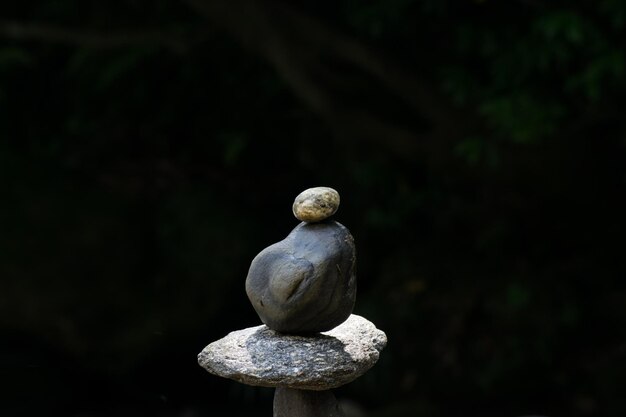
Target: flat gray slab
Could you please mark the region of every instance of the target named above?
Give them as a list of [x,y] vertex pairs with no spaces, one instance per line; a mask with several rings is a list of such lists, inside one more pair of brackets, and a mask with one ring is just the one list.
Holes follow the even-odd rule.
[[249,385],[272,387],[284,387],[309,390],[325,390],[335,388],[350,382],[362,375],[376,363],[382,350],[388,342],[385,333],[375,327],[373,323],[357,315],[351,315],[344,323],[329,331],[310,336],[285,335],[274,331],[263,325],[232,332],[225,337],[208,345],[198,356],[199,364],[211,373]]

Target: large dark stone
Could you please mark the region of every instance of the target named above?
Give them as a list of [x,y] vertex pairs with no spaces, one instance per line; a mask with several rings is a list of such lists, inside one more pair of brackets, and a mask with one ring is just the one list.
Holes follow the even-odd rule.
[[353,310],[356,294],[355,251],[354,240],[347,228],[337,222],[328,220],[320,223],[301,223],[283,240],[268,247],[259,253],[252,261],[246,281],[246,292],[254,308],[263,322],[270,328],[283,333],[310,333],[330,330],[347,319]]

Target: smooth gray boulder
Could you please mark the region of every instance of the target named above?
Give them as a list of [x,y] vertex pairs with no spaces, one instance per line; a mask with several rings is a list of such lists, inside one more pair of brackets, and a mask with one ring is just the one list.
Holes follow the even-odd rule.
[[359,377],[375,364],[387,342],[386,334],[375,327],[373,323],[357,315],[352,315],[344,323],[330,331],[311,336],[285,335],[270,329],[264,325],[249,328],[232,332],[225,337],[208,345],[198,356],[198,363],[209,372],[222,377],[229,378],[248,385],[289,388],[305,390],[328,390],[348,383]]
[[265,325],[282,333],[302,334],[326,331],[332,329],[347,319],[352,312],[356,296],[356,273],[355,269],[356,257],[354,240],[348,229],[336,221],[328,220],[318,223],[301,223],[293,229],[285,239],[266,248],[253,259],[246,280],[246,292],[255,310]]

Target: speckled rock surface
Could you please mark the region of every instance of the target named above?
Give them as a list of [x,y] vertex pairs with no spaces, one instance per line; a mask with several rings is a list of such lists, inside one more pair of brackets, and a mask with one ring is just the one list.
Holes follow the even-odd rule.
[[232,332],[225,337],[208,345],[198,356],[199,364],[213,374],[251,385],[271,387],[284,387],[309,390],[325,390],[335,388],[350,382],[364,373],[376,363],[382,350],[388,342],[385,333],[375,327],[373,323],[357,315],[352,315],[343,324],[330,331],[309,337],[280,334],[263,325]]
[[296,197],[292,209],[294,214],[297,219],[306,222],[319,222],[333,215],[338,209],[340,201],[340,197],[337,191],[328,187],[315,187],[305,190]]
[[246,280],[246,292],[254,308],[264,324],[275,330],[286,333],[303,334],[330,330],[346,320],[352,312],[356,296],[355,248],[353,238],[347,228],[335,221],[328,220],[320,223],[300,223],[285,239],[266,248],[257,255],[252,262]]

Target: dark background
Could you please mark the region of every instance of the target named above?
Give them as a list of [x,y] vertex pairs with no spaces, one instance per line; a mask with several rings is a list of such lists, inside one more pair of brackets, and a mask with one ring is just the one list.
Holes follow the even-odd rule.
[[324,185],[338,189],[343,200],[336,219],[350,228],[357,242],[359,294],[355,311],[386,331],[390,341],[378,364],[362,378],[336,391],[338,396],[370,416],[626,416],[626,297],[624,252],[626,171],[626,3],[618,0],[570,1],[421,0],[290,2],[239,0],[82,0],[41,0],[0,4],[0,416],[271,416],[272,392],[213,377],[196,365],[196,354],[207,344],[233,330],[260,324],[243,291],[247,269],[256,252],[285,237],[297,223],[290,212],[293,198],[306,187]]

